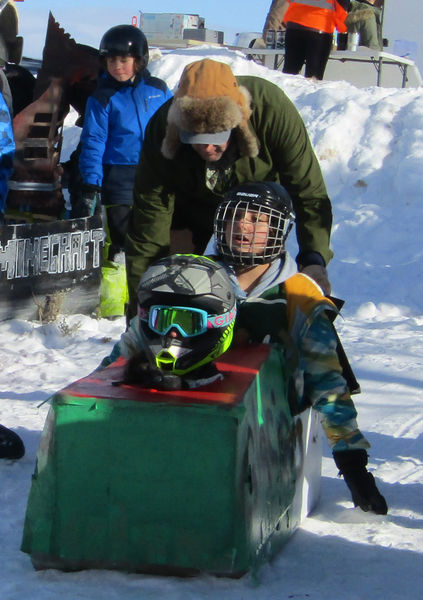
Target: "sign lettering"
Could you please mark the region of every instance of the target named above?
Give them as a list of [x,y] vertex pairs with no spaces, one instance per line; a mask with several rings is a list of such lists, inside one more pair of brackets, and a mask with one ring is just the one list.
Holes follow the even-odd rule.
[[96,268],[100,267],[103,236],[103,228],[49,234],[44,236],[27,238],[11,238],[3,246],[0,242],[0,280],[5,272],[7,280],[39,276],[43,273],[52,275],[84,271],[87,267],[88,259],[90,259],[90,268]]

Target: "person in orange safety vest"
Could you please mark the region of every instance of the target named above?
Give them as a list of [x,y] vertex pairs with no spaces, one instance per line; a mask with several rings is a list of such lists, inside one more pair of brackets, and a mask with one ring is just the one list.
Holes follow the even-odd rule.
[[347,33],[345,22],[350,6],[350,0],[289,0],[289,6],[284,19],[286,26],[284,73],[293,74],[298,74],[305,63],[305,77],[322,80],[333,42],[333,33],[335,29],[340,33]]

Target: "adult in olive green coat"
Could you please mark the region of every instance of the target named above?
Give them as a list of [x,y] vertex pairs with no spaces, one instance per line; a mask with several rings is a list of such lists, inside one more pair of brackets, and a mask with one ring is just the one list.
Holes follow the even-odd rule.
[[296,217],[296,228],[299,251],[297,258],[299,269],[313,277],[327,293],[331,290],[325,266],[333,255],[329,247],[332,218],[331,206],[319,166],[303,122],[298,112],[286,95],[275,85],[261,78],[250,76],[234,76],[228,64],[206,59],[186,65],[173,100],[163,104],[148,123],[135,181],[133,211],[126,242],[126,255],[130,302],[128,317],[136,311],[136,289],[141,276],[151,262],[169,253],[171,228],[187,228],[191,231],[195,252],[202,253],[212,233],[214,211],[227,190],[242,182],[273,180],[281,183],[292,196]]

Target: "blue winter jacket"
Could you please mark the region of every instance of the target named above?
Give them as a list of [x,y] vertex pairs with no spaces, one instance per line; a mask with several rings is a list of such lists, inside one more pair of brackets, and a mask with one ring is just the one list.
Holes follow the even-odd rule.
[[132,204],[133,187],[135,172],[144,138],[145,129],[150,118],[162,104],[173,96],[162,79],[152,77],[146,68],[133,81],[119,82],[107,73],[103,73],[100,77],[97,89],[87,102],[81,141],[82,146],[79,164],[83,183],[102,187],[102,204]]
[[6,103],[1,92],[0,94],[0,217],[5,212],[8,189],[8,181],[13,170],[13,161],[15,150],[15,145],[11,117]]

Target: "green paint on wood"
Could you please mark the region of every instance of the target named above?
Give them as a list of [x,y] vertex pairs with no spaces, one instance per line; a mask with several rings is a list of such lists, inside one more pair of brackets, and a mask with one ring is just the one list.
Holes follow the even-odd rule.
[[[159,570],[166,572],[192,570],[231,575],[237,575],[255,568],[277,551],[291,534],[290,513],[295,484],[294,455],[285,451],[293,430],[293,422],[286,398],[286,376],[282,355],[273,349],[256,374],[251,376],[251,384],[242,398],[230,405],[186,404],[139,402],[103,398],[81,397],[60,393],[54,396],[41,441],[27,509],[22,545],[22,550],[30,554],[36,566],[42,568],[51,566],[64,569],[97,567],[141,571]],[[221,389],[236,387],[236,376],[228,373]]]

